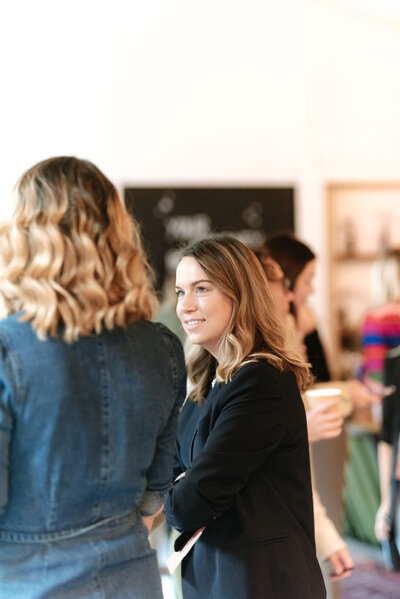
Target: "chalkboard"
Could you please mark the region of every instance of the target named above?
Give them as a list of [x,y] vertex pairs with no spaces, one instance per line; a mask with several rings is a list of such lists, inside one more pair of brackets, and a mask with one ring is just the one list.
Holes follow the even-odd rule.
[[206,237],[213,233],[230,233],[254,249],[258,249],[268,233],[281,229],[294,230],[294,188],[247,187],[221,188],[197,188],[177,187],[171,189],[160,187],[129,187],[124,190],[125,202],[128,210],[140,224],[145,249],[157,276],[157,287],[161,288],[166,275],[175,271],[179,256],[179,249],[190,241]]

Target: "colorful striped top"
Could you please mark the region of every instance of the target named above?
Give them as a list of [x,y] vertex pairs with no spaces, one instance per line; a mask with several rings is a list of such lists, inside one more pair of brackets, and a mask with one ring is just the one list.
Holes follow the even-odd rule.
[[362,331],[363,365],[362,370],[363,380],[371,378],[378,382],[383,382],[384,359],[388,350],[400,345],[400,303],[390,303],[371,312],[365,318]]

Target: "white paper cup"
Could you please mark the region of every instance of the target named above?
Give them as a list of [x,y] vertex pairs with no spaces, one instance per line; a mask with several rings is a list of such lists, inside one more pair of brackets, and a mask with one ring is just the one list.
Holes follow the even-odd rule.
[[[323,388],[311,389],[305,392],[310,410],[319,405],[329,399],[340,399],[342,394],[342,390],[337,388]],[[340,401],[337,404],[324,411],[328,412],[333,412],[340,411]]]

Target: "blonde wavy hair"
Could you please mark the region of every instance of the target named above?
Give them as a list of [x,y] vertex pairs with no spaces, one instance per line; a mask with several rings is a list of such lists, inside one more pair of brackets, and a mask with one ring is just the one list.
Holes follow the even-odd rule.
[[248,363],[263,359],[282,371],[286,369],[293,371],[300,389],[304,389],[313,381],[308,366],[295,351],[287,348],[285,332],[275,305],[264,270],[254,253],[240,241],[228,236],[216,236],[193,243],[181,252],[182,257],[194,257],[214,285],[232,300],[233,310],[227,327],[220,340],[219,351],[223,358],[217,365],[215,358],[206,350],[199,346],[187,346],[187,364],[188,374],[193,385],[190,395],[191,400],[200,403],[204,402],[208,389],[215,374],[218,382],[227,382],[240,367]]
[[40,338],[62,336],[66,342],[76,341],[78,337],[100,332],[104,325],[108,330],[142,318],[150,320],[157,305],[157,300],[150,281],[151,271],[142,248],[138,226],[128,214],[114,186],[95,165],[89,162],[72,157],[57,157],[40,162],[24,173],[15,187],[16,205],[11,221],[0,225],[0,308],[2,317],[21,311],[21,320],[29,321]]

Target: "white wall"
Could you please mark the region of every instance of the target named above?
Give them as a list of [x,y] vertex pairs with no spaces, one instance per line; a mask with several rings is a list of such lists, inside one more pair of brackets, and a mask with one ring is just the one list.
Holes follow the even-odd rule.
[[[2,58],[2,91],[0,105],[0,218],[9,213],[9,192],[20,173],[38,160],[57,154],[74,154],[95,161],[119,186],[129,183],[233,183],[294,184],[297,190],[297,232],[316,249],[323,265],[326,256],[325,183],[334,180],[399,179],[400,105],[400,80],[396,60],[400,55],[400,19],[357,8],[349,9],[345,0],[166,0],[72,0],[63,4],[48,0],[17,0],[4,9],[0,24],[0,54]],[[325,270],[320,267],[315,305],[324,324],[326,320]]]

